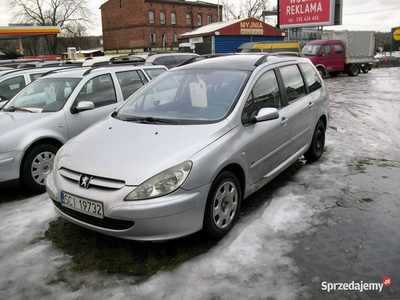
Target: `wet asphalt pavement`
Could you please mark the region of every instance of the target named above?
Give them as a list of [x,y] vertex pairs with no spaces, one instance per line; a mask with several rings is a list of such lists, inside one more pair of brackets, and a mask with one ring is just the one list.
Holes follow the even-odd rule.
[[[300,294],[299,299],[400,299],[400,152],[399,133],[400,100],[396,91],[400,73],[399,68],[373,70],[373,74],[361,74],[357,77],[341,76],[337,78],[326,78],[325,81],[330,91],[333,116],[328,134],[341,141],[340,147],[348,148],[350,159],[332,155],[329,159],[345,161],[347,168],[340,170],[342,178],[341,192],[332,199],[332,207],[326,207],[319,217],[320,223],[314,227],[313,233],[301,236],[296,240],[296,246],[290,255],[295,261],[300,270],[298,275],[300,287],[307,287]],[[364,283],[375,283],[384,284],[381,291],[372,290]],[[345,283],[336,285],[336,289],[328,291],[328,283]],[[329,156],[337,150],[328,147]],[[357,290],[357,284],[363,285],[363,291]],[[380,85],[375,85],[379,79]],[[355,283],[351,286],[346,284]]]

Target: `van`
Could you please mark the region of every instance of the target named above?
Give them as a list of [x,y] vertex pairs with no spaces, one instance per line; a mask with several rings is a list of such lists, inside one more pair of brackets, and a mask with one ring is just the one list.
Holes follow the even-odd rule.
[[251,52],[266,52],[270,53],[279,52],[301,52],[299,42],[285,41],[274,42],[270,41],[266,41],[264,42],[252,42],[244,43],[238,47],[237,52],[244,52],[242,53]]

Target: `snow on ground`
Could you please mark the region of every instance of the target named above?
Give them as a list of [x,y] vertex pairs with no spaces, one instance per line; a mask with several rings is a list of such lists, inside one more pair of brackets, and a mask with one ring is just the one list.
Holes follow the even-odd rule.
[[[318,163],[303,166],[285,186],[277,190],[273,199],[238,223],[231,233],[207,253],[190,260],[171,272],[160,272],[145,282],[135,284],[135,278],[122,275],[105,275],[94,273],[74,274],[68,271],[73,261],[48,241],[42,238],[50,220],[56,219],[56,215],[46,194],[21,201],[0,204],[0,299],[207,299],[266,299],[270,297],[278,299],[293,299],[305,288],[299,285],[296,276],[299,270],[292,259],[287,256],[296,244],[296,235],[313,233],[314,226],[330,221],[324,218],[324,211],[335,205],[336,198],[347,185],[343,177],[349,173],[347,164],[354,159],[361,157],[400,160],[400,127],[399,122],[400,102],[397,89],[400,76],[400,68],[374,70],[370,73],[352,77],[327,78],[325,81],[329,89],[333,115],[332,128],[327,131],[327,151]],[[70,280],[60,282],[55,279],[60,272]]]

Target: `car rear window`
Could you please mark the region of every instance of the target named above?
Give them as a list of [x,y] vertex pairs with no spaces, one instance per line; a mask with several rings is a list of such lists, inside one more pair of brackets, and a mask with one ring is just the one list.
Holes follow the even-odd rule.
[[306,93],[305,87],[304,84],[303,79],[297,65],[289,65],[291,66],[287,66],[279,68],[280,71],[282,76],[285,88],[286,96],[287,94],[287,99],[289,103],[305,95]]
[[302,72],[305,79],[307,85],[310,91],[311,92],[315,91],[322,87],[322,83],[320,78],[314,68],[310,65],[306,63],[300,63],[299,66]]

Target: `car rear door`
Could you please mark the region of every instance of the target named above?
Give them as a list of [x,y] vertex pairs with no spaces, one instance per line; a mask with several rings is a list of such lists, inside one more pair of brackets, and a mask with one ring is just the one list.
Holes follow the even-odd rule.
[[281,80],[283,84],[288,105],[288,115],[290,127],[291,144],[289,148],[289,157],[294,155],[305,147],[312,131],[311,127],[313,123],[314,115],[314,98],[309,94],[307,94],[306,86],[299,68],[297,64],[289,64],[291,65],[283,66],[278,68]]
[[[247,163],[249,167],[250,183],[253,184],[264,178],[267,178],[272,171],[287,159],[290,145],[290,127],[288,121],[288,109],[282,102],[282,95],[277,79],[275,70],[269,70],[264,73],[257,79],[247,100],[242,115],[242,121],[245,126],[243,134],[243,138],[245,146],[244,151],[246,153]],[[269,107],[277,108],[279,112],[279,118],[277,119],[253,123],[251,121],[252,116],[257,115],[260,109]]]

